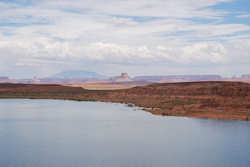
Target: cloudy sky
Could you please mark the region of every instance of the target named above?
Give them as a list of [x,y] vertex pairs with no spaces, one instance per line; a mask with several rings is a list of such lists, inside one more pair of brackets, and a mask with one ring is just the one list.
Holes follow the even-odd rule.
[[250,73],[250,0],[0,0],[0,76],[8,76],[16,78],[38,76],[45,77],[64,70],[85,70],[98,72],[107,75],[116,75],[121,72],[127,72],[133,75],[156,75],[179,74],[209,74],[236,75]]

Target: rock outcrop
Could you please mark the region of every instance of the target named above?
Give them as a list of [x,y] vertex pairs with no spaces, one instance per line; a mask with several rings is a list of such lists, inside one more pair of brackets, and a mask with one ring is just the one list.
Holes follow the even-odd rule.
[[128,82],[132,81],[132,80],[128,74],[129,73],[121,73],[121,75],[120,76],[112,77],[110,80],[113,82]]

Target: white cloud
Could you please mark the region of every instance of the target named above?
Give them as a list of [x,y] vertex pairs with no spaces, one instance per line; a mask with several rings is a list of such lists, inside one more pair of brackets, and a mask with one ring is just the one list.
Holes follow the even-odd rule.
[[250,16],[250,14],[244,14],[236,16],[238,18],[249,18]]
[[[0,14],[0,54],[1,60],[7,62],[0,65],[9,66],[26,66],[42,68],[54,69],[53,65],[57,64],[74,68],[76,66],[80,68],[84,64],[86,68],[92,69],[92,62],[98,62],[100,66],[111,64],[117,64],[117,66],[124,66],[127,64],[136,67],[144,64],[151,65],[155,67],[167,64],[169,68],[175,66],[185,66],[188,68],[194,65],[200,65],[206,67],[207,71],[214,70],[209,67],[222,65],[228,67],[230,63],[241,64],[239,57],[245,59],[245,62],[249,62],[250,34],[250,26],[246,24],[242,24],[231,22],[226,24],[222,22],[224,18],[230,11],[224,10],[215,10],[209,7],[223,2],[228,3],[232,0],[209,0],[205,1],[185,0],[130,0],[126,1],[118,0],[65,0],[55,1],[41,0],[29,5],[21,5],[10,3],[0,3],[0,7],[4,9]],[[245,17],[250,14],[245,14],[237,17]]]

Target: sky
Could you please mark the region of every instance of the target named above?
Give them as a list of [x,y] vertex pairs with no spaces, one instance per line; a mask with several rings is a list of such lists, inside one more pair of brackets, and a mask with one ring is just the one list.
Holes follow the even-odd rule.
[[131,76],[142,75],[168,75],[191,74],[216,74],[228,76],[250,73],[250,0],[0,0],[0,76],[9,76],[13,78],[46,77],[62,71],[73,70],[83,70],[92,71],[111,76],[127,71]]

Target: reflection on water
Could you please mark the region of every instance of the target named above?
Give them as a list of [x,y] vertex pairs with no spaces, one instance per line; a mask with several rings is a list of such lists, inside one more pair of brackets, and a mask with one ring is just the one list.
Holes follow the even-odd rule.
[[0,100],[0,167],[7,167],[105,167],[203,167],[247,167],[250,163],[250,122],[238,121],[230,121],[184,118],[154,116],[149,113],[138,110],[121,104],[117,104],[93,102],[83,102],[48,100]]

